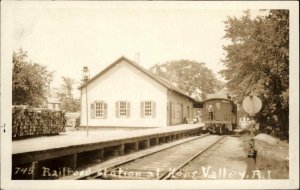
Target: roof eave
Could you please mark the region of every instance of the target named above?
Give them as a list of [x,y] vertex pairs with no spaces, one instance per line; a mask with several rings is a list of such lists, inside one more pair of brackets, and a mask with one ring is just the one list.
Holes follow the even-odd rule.
[[221,98],[208,98],[210,99],[206,99],[202,101],[205,102],[211,100],[222,100],[231,101],[232,103],[232,100],[231,99]]
[[107,71],[119,62],[120,60],[124,59],[128,60],[123,56],[121,57],[115,61],[111,64],[109,65],[104,69],[89,80],[84,84],[77,88],[80,90],[84,87],[91,83],[93,81]]
[[175,89],[171,89],[173,88],[171,87],[150,74],[150,70],[149,72],[144,71],[146,70],[140,66],[138,66],[138,63],[133,62],[135,61],[130,60],[123,56],[121,57],[108,66],[103,70],[99,73],[93,77],[87,82],[79,87],[77,88],[80,90],[84,87],[91,83],[93,81],[107,71],[115,65],[120,61],[123,59],[125,60],[133,66],[151,78],[160,84],[168,89],[176,92],[188,98],[194,102],[197,101],[191,97],[190,97],[182,92],[179,91]]

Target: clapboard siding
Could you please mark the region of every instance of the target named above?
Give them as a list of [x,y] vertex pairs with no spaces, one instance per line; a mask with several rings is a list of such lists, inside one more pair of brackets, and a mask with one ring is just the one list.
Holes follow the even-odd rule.
[[[89,126],[113,126],[126,127],[130,126],[135,127],[161,127],[166,126],[167,122],[166,114],[167,110],[167,88],[163,86],[134,67],[123,59],[122,61],[103,74],[88,85],[88,103],[89,105],[96,101],[104,101],[107,105],[107,119],[92,119],[90,113],[91,113],[90,106],[88,106],[89,110],[88,112],[89,116],[89,121],[88,119]],[[141,101],[154,101],[156,106],[155,117],[141,117]],[[120,101],[125,101],[130,102],[130,117],[116,117],[116,102]],[[81,94],[81,126],[86,126],[86,109],[85,100],[86,88],[84,87]]]

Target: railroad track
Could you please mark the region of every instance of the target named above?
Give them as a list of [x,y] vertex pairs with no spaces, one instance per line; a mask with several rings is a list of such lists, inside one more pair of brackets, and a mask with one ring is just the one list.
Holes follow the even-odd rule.
[[81,179],[91,179],[114,180],[120,180],[124,179],[129,180],[139,180],[137,179],[145,180],[145,179],[149,180],[153,179],[160,180],[166,180],[173,179],[174,175],[182,171],[183,168],[188,166],[194,159],[198,157],[203,153],[208,151],[212,147],[222,140],[224,136],[208,135],[206,136],[198,137],[180,144],[160,150],[156,152],[133,159],[127,161],[110,167],[92,174]]

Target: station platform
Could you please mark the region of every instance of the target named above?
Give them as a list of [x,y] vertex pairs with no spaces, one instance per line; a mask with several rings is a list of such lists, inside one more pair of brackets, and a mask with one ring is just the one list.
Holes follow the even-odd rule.
[[76,159],[77,155],[86,152],[93,151],[104,152],[108,149],[112,148],[118,150],[121,156],[123,155],[127,148],[137,150],[143,149],[162,143],[168,142],[182,138],[186,136],[196,135],[201,132],[202,123],[198,123],[196,124],[186,124],[156,128],[132,130],[122,130],[121,128],[117,130],[90,130],[87,137],[87,131],[68,131],[55,136],[47,136],[18,140],[12,142],[12,161],[13,165],[16,165],[30,163],[73,155],[72,158]]
[[118,140],[126,138],[132,138],[142,136],[155,134],[172,132],[190,129],[199,128],[203,124],[199,123],[197,124],[185,124],[173,126],[169,126],[160,128],[140,129],[136,130],[125,131],[120,128],[119,130],[108,130],[102,131],[92,130],[88,132],[88,137],[86,131],[68,131],[59,135],[53,136],[34,137],[34,138],[12,141],[12,154],[17,154],[21,153],[37,151],[50,149],[57,148],[61,148],[71,146],[89,144],[93,143],[97,143],[112,140]]

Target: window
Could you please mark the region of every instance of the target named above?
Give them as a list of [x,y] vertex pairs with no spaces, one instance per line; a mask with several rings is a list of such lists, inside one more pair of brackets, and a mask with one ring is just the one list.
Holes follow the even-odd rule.
[[124,117],[127,116],[127,103],[125,102],[120,102],[120,113],[118,114],[122,117],[123,115]]
[[103,102],[95,102],[95,117],[98,118],[103,118],[104,109]]
[[141,117],[155,117],[156,107],[156,105],[154,101],[144,101],[142,102],[141,103]]
[[144,111],[145,117],[151,117],[152,115],[152,102],[148,101],[146,101],[144,105],[144,107],[145,113]]
[[107,104],[105,102],[101,101],[95,101],[94,104],[91,105],[91,118],[95,118],[100,119],[107,118]]
[[211,109],[210,106],[214,109],[214,105],[211,103],[207,103],[206,106],[206,110],[209,111]]
[[120,101],[116,103],[116,117],[129,117],[130,115],[130,103],[125,101]]
[[219,109],[221,108],[221,106],[220,102],[216,102],[216,108]]

